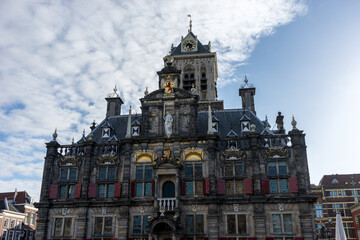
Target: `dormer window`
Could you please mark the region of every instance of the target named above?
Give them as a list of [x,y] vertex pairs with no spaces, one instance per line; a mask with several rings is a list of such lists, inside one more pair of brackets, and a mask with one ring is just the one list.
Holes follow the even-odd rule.
[[132,136],[139,136],[140,132],[140,126],[132,126]]
[[109,138],[110,136],[110,128],[108,127],[106,127],[102,129],[102,138]]
[[212,122],[212,131],[214,132],[218,132],[218,122]]
[[337,179],[333,179],[332,184],[338,184],[339,183]]
[[241,130],[244,132],[250,131],[250,121],[241,121]]

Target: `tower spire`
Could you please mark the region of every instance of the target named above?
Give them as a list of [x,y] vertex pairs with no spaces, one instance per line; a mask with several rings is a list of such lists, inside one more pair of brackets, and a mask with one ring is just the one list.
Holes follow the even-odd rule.
[[191,14],[188,14],[187,17],[189,17],[189,30],[187,31],[192,32],[192,23]]

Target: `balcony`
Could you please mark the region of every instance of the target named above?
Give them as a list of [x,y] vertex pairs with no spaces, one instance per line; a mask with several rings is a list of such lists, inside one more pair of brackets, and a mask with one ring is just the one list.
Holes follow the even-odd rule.
[[158,204],[160,211],[174,211],[175,206],[176,207],[175,203],[176,205],[176,198],[158,198]]

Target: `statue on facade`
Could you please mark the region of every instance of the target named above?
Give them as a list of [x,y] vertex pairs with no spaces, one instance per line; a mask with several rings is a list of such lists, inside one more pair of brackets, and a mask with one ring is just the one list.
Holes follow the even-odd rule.
[[284,116],[281,115],[281,112],[278,112],[278,115],[276,119],[277,129],[280,130],[284,130],[284,124],[283,120]]
[[165,122],[164,125],[165,131],[165,135],[166,133],[167,137],[170,137],[172,133],[172,127],[173,119],[172,115],[168,112],[167,112],[164,118]]

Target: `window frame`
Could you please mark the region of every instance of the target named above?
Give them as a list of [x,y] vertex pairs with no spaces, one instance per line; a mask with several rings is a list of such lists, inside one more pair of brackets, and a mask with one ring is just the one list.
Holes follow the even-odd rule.
[[9,227],[10,219],[8,218],[4,218],[3,227],[4,228],[8,229]]
[[[116,162],[110,161],[111,162],[105,161],[105,163],[98,164],[97,169],[97,187],[96,194],[97,198],[113,198],[115,194],[115,185],[117,178],[117,167],[115,163]],[[103,178],[102,179],[101,169],[105,169],[105,177]],[[101,193],[100,195],[102,189],[104,190],[102,195]],[[112,171],[112,175],[110,174]],[[112,169],[114,170],[109,170]]]
[[[184,215],[185,231],[185,235],[188,236],[205,236],[206,232],[205,225],[206,227],[206,215],[201,213],[197,214],[186,214]],[[188,217],[192,217],[192,224],[193,232],[189,231],[188,230]],[[198,231],[198,224],[197,220],[200,215],[202,219],[201,223],[202,227],[202,231]]]
[[[203,195],[203,186],[204,172],[203,161],[196,160],[194,161],[186,161],[185,164],[184,168],[185,168],[183,181],[184,180],[185,182],[185,195],[188,196],[194,196]],[[192,172],[191,176],[187,176],[187,170],[189,166],[191,166]],[[201,175],[197,175],[197,167],[199,167],[200,165],[201,171]],[[191,192],[187,190],[192,188]]]
[[[53,234],[51,235],[55,238],[62,238],[67,237],[65,238],[72,237],[74,233],[74,217],[54,217],[53,230]],[[65,231],[65,219],[71,219],[70,234],[68,235],[64,235]],[[56,223],[57,219],[61,219],[61,228],[60,235],[56,235]]]
[[[93,238],[112,238],[114,236],[114,232],[116,224],[113,222],[117,220],[111,215],[100,215],[98,216],[94,216],[93,221],[93,225],[92,234]],[[105,223],[106,218],[111,218],[111,235],[106,235],[104,234],[105,228]],[[99,235],[95,235],[95,227],[96,219],[98,218],[102,219],[101,234]]]
[[[138,163],[134,165],[135,167],[135,178],[134,183],[135,190],[134,188],[135,193],[134,197],[152,197],[153,193],[152,191],[153,185],[154,172],[153,165],[150,165],[152,164],[147,162],[145,163]],[[151,169],[151,177],[147,177],[147,170],[148,170]],[[139,178],[138,175],[138,169],[141,169],[141,175]],[[141,189],[141,194],[138,190],[138,186],[140,186],[139,189]]]
[[[274,212],[270,213],[271,230],[270,232],[277,237],[280,236],[278,237],[284,236],[285,238],[287,237],[295,234],[294,227],[294,214],[291,212]],[[285,232],[285,228],[284,215],[290,215],[291,223],[291,233],[289,232]],[[279,215],[280,217],[280,219],[281,233],[275,232],[274,221],[274,215]]]
[[[150,213],[149,215],[133,215],[132,218],[132,235],[135,236],[146,236],[148,235],[149,219],[151,217]],[[134,231],[135,227],[135,217],[140,217],[140,231],[139,233],[135,233]],[[147,226],[145,226],[145,222],[147,222]]]
[[[247,225],[248,220],[248,216],[246,213],[240,212],[227,212],[229,213],[225,213],[224,215],[225,221],[224,219],[225,227],[225,231],[226,235],[231,237],[232,238],[236,238],[236,236],[240,236],[242,237],[248,235],[248,223]],[[229,233],[228,216],[235,216],[235,233]],[[245,216],[245,233],[239,233],[239,221],[238,216]]]
[[[270,194],[279,194],[288,193],[290,192],[289,179],[289,172],[288,159],[284,158],[269,158],[267,162],[266,168],[266,172],[267,176],[269,179],[269,186]],[[281,187],[285,186],[281,183],[285,183],[286,181],[286,191]],[[286,173],[283,173],[281,167],[285,167]],[[275,167],[275,173],[273,173],[274,169],[270,169]],[[276,186],[276,191],[274,191],[274,190]]]

